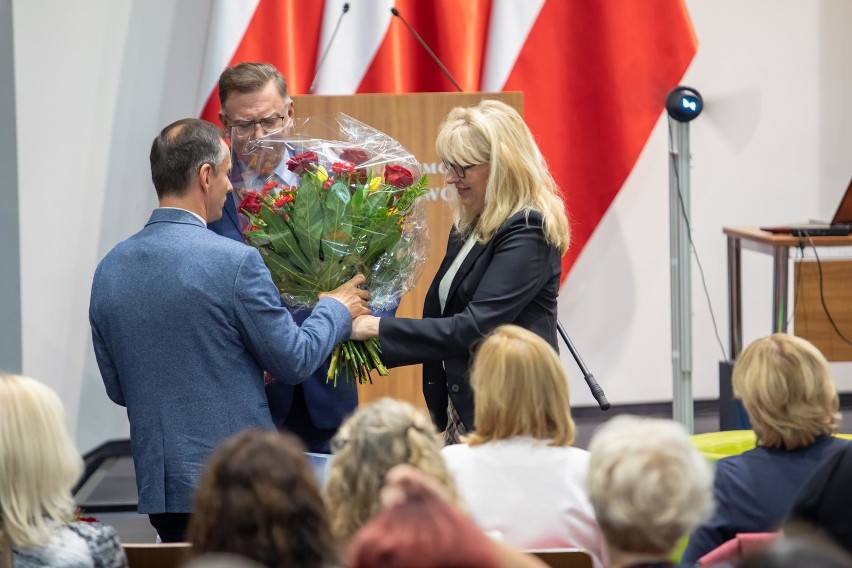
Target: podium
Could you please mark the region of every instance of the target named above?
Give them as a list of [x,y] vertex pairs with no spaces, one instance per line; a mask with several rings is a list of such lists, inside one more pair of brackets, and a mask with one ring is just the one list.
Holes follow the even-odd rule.
[[[522,112],[522,92],[503,92],[498,93],[422,93],[400,94],[363,94],[339,96],[306,95],[293,97],[297,117],[333,117],[337,112],[342,112],[395,138],[420,161],[427,176],[430,193],[422,198],[427,200],[426,213],[430,239],[430,246],[426,262],[415,288],[403,297],[396,317],[420,318],[426,292],[444,257],[448,236],[453,222],[445,188],[443,164],[435,152],[435,142],[441,124],[451,109],[458,106],[473,106],[483,99],[498,99]],[[359,405],[367,404],[378,398],[386,396],[404,400],[420,408],[426,408],[422,392],[421,365],[393,368],[386,378],[373,373],[373,384],[358,385]]]

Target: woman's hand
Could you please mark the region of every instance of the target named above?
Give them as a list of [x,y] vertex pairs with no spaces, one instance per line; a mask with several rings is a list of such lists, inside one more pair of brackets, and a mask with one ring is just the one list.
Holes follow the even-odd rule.
[[369,315],[364,315],[354,319],[352,325],[351,340],[362,341],[369,339],[378,337],[379,331],[379,323],[381,318]]

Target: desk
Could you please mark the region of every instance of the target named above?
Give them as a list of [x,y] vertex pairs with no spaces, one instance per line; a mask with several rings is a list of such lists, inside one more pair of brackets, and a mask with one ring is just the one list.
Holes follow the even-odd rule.
[[852,235],[803,238],[784,234],[780,235],[762,231],[756,227],[724,227],[723,231],[727,238],[727,266],[729,301],[729,346],[731,359],[735,359],[742,350],[741,259],[741,252],[743,248],[771,255],[773,259],[773,285],[772,332],[786,332],[788,316],[788,273],[789,249],[803,244],[807,246],[823,247],[852,247]]

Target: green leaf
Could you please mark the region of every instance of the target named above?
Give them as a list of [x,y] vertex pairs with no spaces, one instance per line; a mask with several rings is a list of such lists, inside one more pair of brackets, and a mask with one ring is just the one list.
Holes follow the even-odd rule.
[[429,191],[427,184],[427,176],[424,174],[418,182],[407,188],[405,190],[398,200],[395,207],[398,212],[405,213],[413,204],[416,199],[428,193]]
[[258,250],[281,292],[293,293],[283,284],[291,283],[312,289],[316,286],[316,278],[295,269],[289,260],[274,252],[264,248]]
[[345,183],[337,182],[329,189],[325,199],[324,208],[322,247],[323,255],[325,260],[338,260],[349,253],[349,248],[352,238],[351,225],[347,220],[351,214],[351,209],[349,205],[351,198],[349,187]]
[[399,240],[401,236],[401,231],[397,222],[398,216],[392,215],[377,223],[372,227],[371,234],[365,251],[362,256],[365,265],[369,267],[373,265],[381,255],[387,252],[393,248]]
[[269,237],[271,245],[276,252],[292,262],[293,266],[304,273],[309,273],[310,263],[300,248],[293,232],[287,222],[286,222],[268,206],[264,205],[261,209],[260,216],[263,221],[267,226],[266,232]]
[[306,259],[314,266],[318,263],[321,248],[320,244],[323,228],[323,212],[320,200],[320,193],[315,183],[305,183],[311,176],[303,176],[301,185],[297,193],[292,218],[293,233]]

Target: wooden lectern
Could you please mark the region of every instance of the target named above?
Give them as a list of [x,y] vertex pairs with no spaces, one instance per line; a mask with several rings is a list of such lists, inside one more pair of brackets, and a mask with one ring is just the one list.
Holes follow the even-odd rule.
[[[434,145],[441,123],[452,108],[459,106],[471,106],[486,98],[502,100],[522,113],[522,92],[505,93],[424,93],[402,94],[365,94],[341,96],[324,96],[314,95],[294,96],[296,117],[330,117],[342,112],[395,138],[422,163],[431,192],[422,199],[427,199],[427,221],[431,240],[428,257],[416,287],[403,298],[397,312],[398,317],[417,318],[421,316],[425,295],[445,253],[448,235],[452,225],[452,216],[447,204],[443,166],[435,151]],[[425,409],[421,383],[421,365],[391,369],[388,377],[373,376],[373,384],[359,385],[359,404],[367,404],[380,397],[387,396],[404,400]]]

